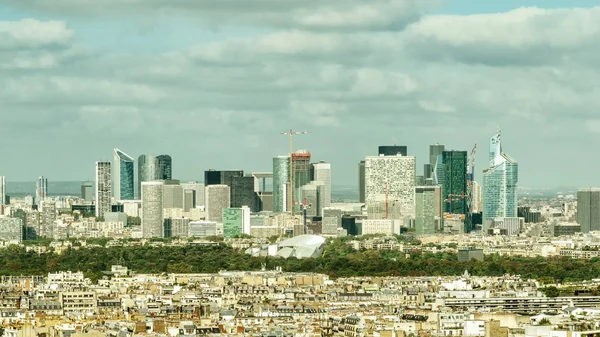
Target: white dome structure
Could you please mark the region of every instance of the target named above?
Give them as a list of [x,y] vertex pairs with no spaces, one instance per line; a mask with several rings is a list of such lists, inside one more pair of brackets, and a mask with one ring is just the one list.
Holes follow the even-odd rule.
[[295,257],[299,259],[306,258],[315,258],[321,256],[326,239],[324,237],[316,235],[299,235],[283,241],[278,244],[279,248],[276,255],[284,258]]

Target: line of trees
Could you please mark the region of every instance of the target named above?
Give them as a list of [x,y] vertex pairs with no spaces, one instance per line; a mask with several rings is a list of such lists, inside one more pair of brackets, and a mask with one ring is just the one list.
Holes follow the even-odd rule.
[[27,252],[24,247],[12,246],[6,249],[0,250],[0,275],[39,275],[62,270],[83,271],[86,275],[94,280],[100,279],[113,264],[121,264],[140,273],[213,273],[223,270],[259,270],[264,263],[269,270],[279,266],[285,271],[294,272],[312,272],[328,274],[332,277],[365,276],[430,276],[461,275],[466,269],[473,276],[500,276],[504,274],[520,275],[525,278],[552,280],[558,282],[578,281],[600,277],[600,259],[584,260],[577,260],[561,257],[550,258],[504,257],[496,255],[486,256],[484,261],[459,262],[456,255],[451,253],[429,253],[416,251],[407,258],[403,252],[366,250],[356,251],[352,249],[342,240],[337,239],[327,242],[323,256],[312,259],[285,259],[270,257],[253,257],[224,245],[210,246],[156,247],[148,246],[71,248],[59,255],[53,252],[39,255],[33,252]]

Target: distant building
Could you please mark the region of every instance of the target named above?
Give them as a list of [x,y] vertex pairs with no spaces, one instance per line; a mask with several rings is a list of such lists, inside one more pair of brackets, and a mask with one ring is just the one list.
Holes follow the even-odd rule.
[[418,235],[426,235],[435,233],[436,225],[436,218],[439,222],[440,217],[439,211],[441,207],[441,203],[440,186],[417,186],[415,189],[416,208],[415,221],[415,233]]
[[361,203],[365,203],[365,161],[360,161],[359,163],[358,176],[359,196],[359,202]]
[[222,209],[230,207],[230,189],[228,185],[210,185],[206,187],[206,219],[209,221],[222,222]]
[[204,206],[205,204],[205,184],[194,181],[191,181],[186,183],[182,183],[181,185],[184,190],[193,190],[194,192],[193,206],[191,207]]
[[140,155],[138,158],[138,189],[141,200],[141,183],[145,182],[157,180],[157,162],[156,157],[149,155]]
[[483,261],[484,258],[483,249],[459,249],[458,252],[458,258],[459,262],[467,262],[471,260]]
[[251,213],[249,208],[245,206],[240,208],[225,208],[222,210],[223,232],[223,236],[226,238],[231,238],[239,236],[243,234],[250,235],[250,215]]
[[273,212],[284,212],[289,211],[289,204],[288,200],[289,196],[290,158],[289,156],[279,156],[273,158]]
[[4,176],[0,176],[0,205],[5,205],[7,204],[6,195],[6,183],[5,178]]
[[436,169],[437,166],[438,168],[438,160],[442,154],[445,150],[445,146],[440,144],[429,145],[429,167],[431,170],[431,174],[430,178],[433,178],[434,173]]
[[250,175],[240,177],[233,177],[231,183],[230,190],[231,198],[231,207],[239,208],[243,206],[247,206],[254,212],[260,212],[260,201],[258,193],[258,186],[256,186],[256,180],[254,176]]
[[142,195],[142,211],[141,222],[142,236],[145,238],[164,238],[163,228],[164,217],[163,214],[163,195],[164,181],[152,181],[150,182],[142,182],[141,197]]
[[319,161],[321,162],[311,164],[311,180],[313,181],[322,183],[321,190],[319,194],[318,210],[318,214],[320,217],[320,210],[326,207],[331,207],[331,164],[323,161]]
[[100,217],[103,216],[104,212],[111,212],[111,199],[112,195],[111,180],[111,162],[96,162],[96,168],[95,172],[96,182],[95,201],[96,205],[96,217]]
[[415,210],[415,185],[416,161],[414,156],[374,156],[365,158],[365,198],[368,212],[371,205],[374,206],[383,203],[397,207],[402,216],[414,216]]
[[593,231],[600,231],[600,188],[587,188],[585,189],[580,189],[577,193],[577,222],[581,227],[581,232],[586,233]]
[[45,200],[47,198],[48,194],[48,180],[42,176],[37,179],[36,186],[36,204],[39,205],[41,201]]
[[302,202],[301,188],[306,185],[310,183],[311,179],[311,167],[310,163],[311,155],[309,151],[303,150],[299,150],[292,154],[293,180],[294,187],[293,196],[294,208],[294,212],[300,212],[301,210],[299,203],[303,203]]
[[172,180],[172,160],[171,156],[167,155],[160,155],[156,157],[156,175],[155,180]]
[[484,171],[483,183],[483,227],[486,228],[486,219],[491,219],[499,217],[517,217],[517,193],[518,171],[518,163],[506,153],[502,151],[501,144],[501,135],[499,130],[490,140],[490,151],[489,155],[490,161],[490,167]]
[[114,151],[114,176],[113,187],[114,196],[116,200],[134,200],[134,159],[120,150],[115,148]]
[[396,232],[394,229],[394,220],[388,219],[366,219],[362,221],[362,235],[371,234],[377,234],[392,235]]
[[468,214],[467,203],[467,151],[444,151],[442,154],[444,179],[442,187],[442,196],[444,200],[444,211],[453,214]]
[[398,146],[395,145],[391,146],[379,146],[378,149],[378,155],[389,156],[395,156],[399,155],[406,156],[408,155],[407,150],[407,146]]
[[20,243],[23,237],[23,222],[21,219],[2,216],[0,216],[0,241]]
[[164,229],[163,228],[165,238],[174,237],[183,238],[187,238],[189,234],[190,223],[190,219],[184,218],[166,218],[163,223]]
[[178,180],[163,180],[163,208],[166,209],[173,209],[171,208],[184,209],[184,196],[183,187],[180,185]]
[[189,230],[188,237],[192,238],[196,237],[203,238],[217,235],[217,223],[210,221],[194,221],[189,223]]
[[85,200],[85,201],[92,202],[94,199],[94,187],[93,182],[89,181],[87,181],[82,183],[81,188],[81,198]]

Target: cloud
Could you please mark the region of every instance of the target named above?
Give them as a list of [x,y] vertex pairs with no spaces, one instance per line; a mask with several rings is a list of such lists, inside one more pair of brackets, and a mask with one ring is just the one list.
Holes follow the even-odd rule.
[[435,61],[451,61],[472,64],[480,63],[494,66],[513,65],[522,65],[533,66],[576,59],[589,50],[593,50],[594,55],[598,55],[597,42],[600,38],[600,27],[597,23],[600,19],[600,7],[593,8],[557,9],[543,9],[532,7],[516,9],[505,13],[487,14],[477,14],[464,16],[442,15],[425,16],[421,21],[410,26],[406,36],[406,44],[416,56]]
[[27,19],[19,21],[0,21],[0,51],[5,51],[29,49],[62,48],[70,45],[74,37],[73,31],[67,28],[66,22],[54,21],[40,21],[32,19]]
[[398,29],[417,20],[423,12],[440,4],[441,0],[375,0],[367,2],[356,0],[325,2],[318,0],[222,0],[218,1],[206,0],[175,0],[171,1],[153,0],[101,0],[93,1],[71,0],[57,0],[50,2],[43,0],[7,0],[7,4],[19,8],[51,13],[68,13],[72,15],[88,17],[123,17],[136,16],[136,20],[156,20],[176,17],[211,26],[248,25],[276,28],[298,28],[316,30],[379,30]]

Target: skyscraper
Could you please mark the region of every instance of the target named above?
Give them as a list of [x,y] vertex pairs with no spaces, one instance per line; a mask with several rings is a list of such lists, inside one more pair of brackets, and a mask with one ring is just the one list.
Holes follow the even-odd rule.
[[256,179],[251,175],[246,175],[248,176],[234,177],[233,176],[230,188],[231,196],[231,208],[240,208],[243,206],[247,206],[254,212],[260,211],[258,207],[260,203],[259,197],[257,192]]
[[578,190],[577,195],[577,222],[581,227],[581,232],[586,233],[593,231],[600,231],[600,188],[587,188]]
[[311,155],[309,151],[303,150],[299,150],[292,154],[293,174],[293,185],[294,183],[293,198],[294,208],[295,212],[299,212],[301,208],[298,204],[303,202],[301,192],[301,188],[305,185],[309,184],[311,180],[311,168],[310,161]]
[[331,164],[327,163],[323,161],[320,161],[311,165],[311,180],[322,183],[321,193],[319,195],[320,203],[320,209],[331,206]]
[[206,205],[205,204],[205,185],[201,183],[194,181],[189,181],[191,182],[181,184],[181,185],[185,192],[185,190],[194,190],[194,192],[193,207],[202,206]]
[[5,205],[6,203],[6,185],[5,178],[4,176],[0,176],[0,205]]
[[467,151],[445,151],[442,153],[443,167],[443,174],[444,178],[442,188],[442,195],[444,202],[444,211],[453,214],[467,214],[468,211],[467,206]]
[[163,208],[166,209],[173,209],[171,208],[184,209],[184,191],[178,180],[161,180],[163,183]]
[[222,209],[230,207],[230,189],[228,185],[211,185],[206,187],[206,220],[218,222],[222,222]]
[[289,182],[290,164],[290,156],[279,156],[273,158],[273,212],[284,212],[288,211]]
[[487,219],[492,219],[498,217],[517,217],[517,192],[516,192],[518,180],[518,163],[501,149],[501,135],[499,130],[490,140],[490,167],[483,172],[483,214],[484,228]]
[[[436,189],[439,189],[439,186],[417,186],[415,189],[415,202],[416,206],[415,219],[415,233],[419,235],[435,234],[436,216],[436,199],[439,200],[436,196]],[[437,208],[439,209],[439,204]]]
[[118,200],[134,200],[134,159],[120,150],[116,148],[114,150],[114,197]]
[[365,162],[364,160],[359,162],[358,169],[358,183],[359,189],[358,187],[359,193],[359,202],[361,203],[365,203]]
[[378,150],[378,154],[380,155],[389,156],[396,156],[398,155],[407,156],[407,146],[398,146],[394,145],[392,146],[379,146]]
[[402,216],[414,216],[415,212],[415,189],[416,161],[414,156],[374,156],[365,158],[365,198],[368,210],[372,206],[383,203],[385,208],[392,206],[397,207]]
[[47,179],[42,176],[37,179],[36,186],[36,204],[40,206],[40,202],[46,199],[48,191],[48,183]]
[[160,238],[164,237],[163,199],[164,181],[151,181],[149,182],[142,182],[141,187],[142,211],[141,222],[142,236],[145,238]]
[[82,183],[81,188],[81,198],[85,200],[86,201],[92,202],[94,199],[94,187],[93,182],[89,181],[87,181]]
[[156,175],[156,180],[172,180],[172,158],[168,155],[160,155],[156,157],[156,167],[157,167],[156,171],[157,177]]
[[156,157],[149,155],[141,155],[138,159],[138,192],[141,197],[141,186],[142,182],[158,180],[157,177],[157,162]]
[[111,181],[111,162],[96,162],[95,169],[96,189],[95,196],[96,208],[95,206],[96,217],[100,217],[104,215],[105,212],[111,212],[111,198],[112,194]]
[[[435,176],[435,171],[437,167],[442,166],[437,163],[439,158],[440,159],[442,154],[445,150],[445,146],[438,143],[429,146],[429,166],[431,170],[431,177]],[[436,184],[440,184],[435,182],[435,179],[432,180]]]

